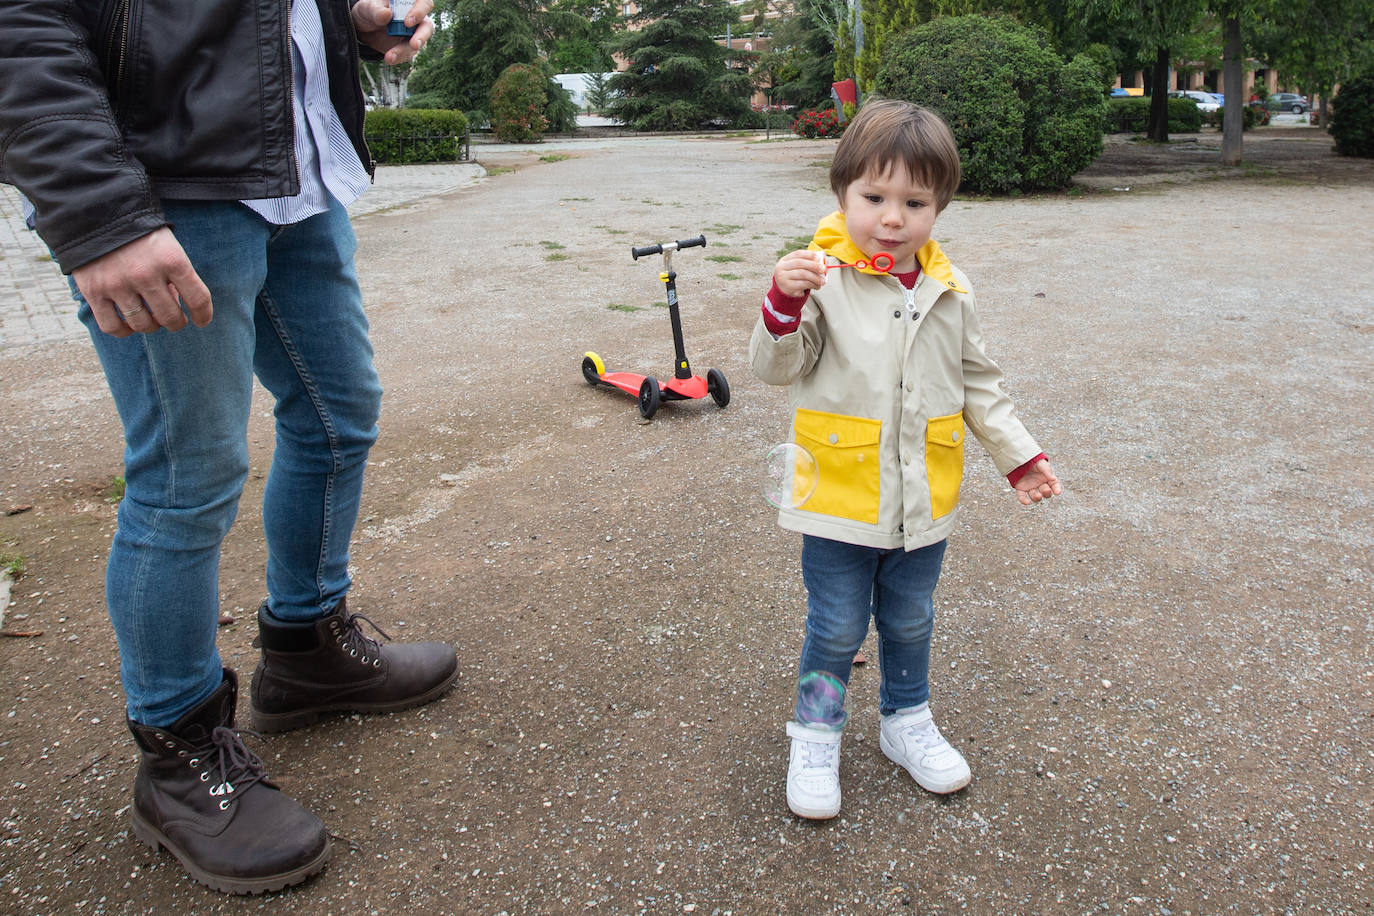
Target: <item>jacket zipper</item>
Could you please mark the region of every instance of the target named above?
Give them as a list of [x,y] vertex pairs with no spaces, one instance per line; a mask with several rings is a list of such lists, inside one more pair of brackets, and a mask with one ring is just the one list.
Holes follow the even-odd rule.
[[291,9],[291,0],[284,0],[283,5],[285,9],[285,66],[287,77],[288,96],[292,130],[290,136],[290,144],[288,155],[297,183],[297,193],[300,193],[300,187],[302,183],[299,167],[294,148],[295,127],[294,56],[292,40]]
[[130,0],[118,0],[111,22],[107,44],[107,59],[114,63],[113,87],[116,92],[120,89],[126,62],[130,14]]

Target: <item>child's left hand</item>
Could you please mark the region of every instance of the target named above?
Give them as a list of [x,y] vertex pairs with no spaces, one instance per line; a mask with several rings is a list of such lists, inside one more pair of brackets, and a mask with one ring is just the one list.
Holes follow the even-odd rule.
[[1014,485],[1018,501],[1025,507],[1062,494],[1062,488],[1059,481],[1047,459],[1040,459]]

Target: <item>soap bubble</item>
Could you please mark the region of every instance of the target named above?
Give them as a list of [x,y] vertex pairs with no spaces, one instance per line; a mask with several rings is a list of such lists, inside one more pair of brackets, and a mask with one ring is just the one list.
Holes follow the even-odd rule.
[[798,508],[812,496],[817,486],[819,475],[815,459],[805,447],[795,443],[782,443],[771,448],[765,459],[765,472],[763,484],[763,495],[770,504],[778,508]]

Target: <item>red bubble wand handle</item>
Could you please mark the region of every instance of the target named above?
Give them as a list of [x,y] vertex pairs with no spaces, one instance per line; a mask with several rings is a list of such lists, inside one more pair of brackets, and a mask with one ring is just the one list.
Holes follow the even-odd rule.
[[895,264],[893,256],[886,252],[878,252],[867,260],[861,259],[852,264],[844,264],[826,265],[827,273],[830,269],[853,267],[861,270],[869,269],[882,273],[889,273]]

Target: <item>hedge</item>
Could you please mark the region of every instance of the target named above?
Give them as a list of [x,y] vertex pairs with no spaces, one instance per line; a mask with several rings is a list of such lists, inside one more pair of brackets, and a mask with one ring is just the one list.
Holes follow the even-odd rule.
[[380,164],[409,164],[466,159],[468,121],[462,112],[442,109],[390,109],[378,108],[366,112],[364,134],[373,159]]
[[[1108,133],[1144,133],[1148,130],[1149,115],[1152,98],[1147,96],[1136,96],[1124,98],[1115,98],[1108,100]],[[1187,133],[1200,131],[1203,121],[1203,115],[1195,101],[1190,98],[1168,98],[1168,133]]]

